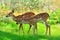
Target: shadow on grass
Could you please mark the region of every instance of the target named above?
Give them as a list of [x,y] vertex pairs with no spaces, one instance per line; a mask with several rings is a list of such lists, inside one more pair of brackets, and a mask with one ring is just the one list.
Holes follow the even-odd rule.
[[7,38],[11,40],[42,40],[40,39],[45,40],[60,40],[60,36],[54,37],[50,36],[49,38],[49,36],[39,35],[25,35],[21,36],[23,35],[20,36],[10,33],[0,31],[0,40],[7,40],[3,38]]

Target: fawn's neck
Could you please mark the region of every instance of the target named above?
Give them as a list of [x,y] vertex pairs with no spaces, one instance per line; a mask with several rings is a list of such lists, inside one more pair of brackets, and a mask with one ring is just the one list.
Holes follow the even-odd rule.
[[12,18],[15,22],[17,20],[16,17],[17,16],[12,15]]

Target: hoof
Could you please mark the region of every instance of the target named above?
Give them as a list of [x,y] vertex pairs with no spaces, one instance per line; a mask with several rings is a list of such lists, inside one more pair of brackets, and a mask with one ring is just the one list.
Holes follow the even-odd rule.
[[18,24],[17,22],[16,24]]

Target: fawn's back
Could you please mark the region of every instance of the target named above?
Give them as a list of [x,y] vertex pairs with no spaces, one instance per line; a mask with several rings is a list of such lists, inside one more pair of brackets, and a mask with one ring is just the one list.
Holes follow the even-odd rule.
[[33,16],[29,19],[30,23],[33,23],[41,21],[47,21],[48,17],[49,19],[49,14],[47,13],[40,13],[38,14]]
[[27,12],[23,14],[16,17],[18,19],[15,21],[20,22],[22,22],[23,21],[27,23],[27,20],[31,18],[31,17],[35,15],[33,12]]

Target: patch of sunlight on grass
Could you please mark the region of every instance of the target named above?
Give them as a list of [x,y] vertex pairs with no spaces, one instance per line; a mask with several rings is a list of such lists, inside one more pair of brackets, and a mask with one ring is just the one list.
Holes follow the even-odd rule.
[[59,36],[60,34],[60,30],[59,32],[60,28],[60,26],[59,28],[60,24],[55,24],[57,25],[52,25],[51,28],[51,34],[54,36]]
[[39,39],[42,40],[49,40],[47,39]]

